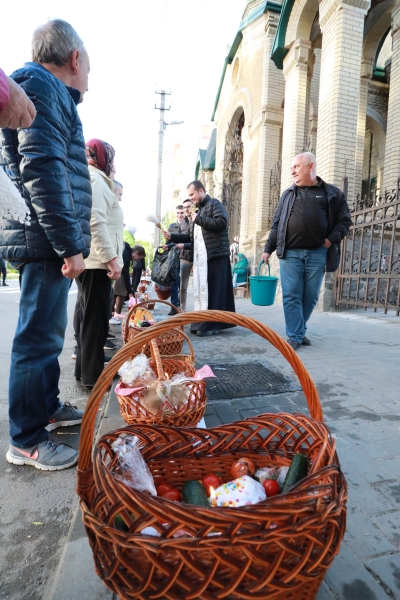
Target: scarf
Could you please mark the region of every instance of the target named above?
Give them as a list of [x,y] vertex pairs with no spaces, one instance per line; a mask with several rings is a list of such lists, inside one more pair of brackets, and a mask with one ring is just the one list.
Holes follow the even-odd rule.
[[96,167],[105,173],[107,177],[109,177],[113,163],[115,154],[114,148],[109,144],[99,139],[93,138],[86,143],[86,153],[88,160],[88,164]]

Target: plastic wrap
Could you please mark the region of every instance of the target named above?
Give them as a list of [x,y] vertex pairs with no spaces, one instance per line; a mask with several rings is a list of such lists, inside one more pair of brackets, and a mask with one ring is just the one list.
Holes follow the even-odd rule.
[[133,360],[129,360],[124,363],[123,364],[118,372],[123,383],[134,388],[141,387],[146,387],[152,384],[156,379],[156,375],[149,365],[149,360],[145,354],[138,354]]
[[118,459],[112,473],[120,479],[130,487],[139,491],[148,492],[152,495],[156,496],[157,494],[152,475],[141,454],[138,445],[138,440],[137,436],[121,436],[111,445]]

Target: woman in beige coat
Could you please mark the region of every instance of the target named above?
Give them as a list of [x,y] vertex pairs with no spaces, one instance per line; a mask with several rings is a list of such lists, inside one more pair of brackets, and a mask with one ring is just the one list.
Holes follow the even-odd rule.
[[107,143],[97,139],[91,139],[86,145],[92,189],[91,242],[90,255],[85,261],[86,270],[76,279],[80,296],[79,335],[76,356],[75,376],[85,387],[92,388],[96,382],[104,367],[104,346],[107,338],[110,303],[111,281],[120,278],[123,263],[122,259],[123,241],[123,213],[114,191],[114,184],[110,176],[114,166],[114,149]]

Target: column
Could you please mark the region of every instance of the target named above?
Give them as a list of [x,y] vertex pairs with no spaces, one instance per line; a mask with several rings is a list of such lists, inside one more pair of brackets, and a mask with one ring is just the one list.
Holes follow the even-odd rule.
[[313,72],[310,84],[310,101],[309,124],[308,136],[309,148],[316,154],[317,148],[318,113],[319,90],[320,80],[321,52],[321,48],[314,48],[315,61],[313,68]]
[[246,127],[242,130],[243,152],[243,164],[242,187],[241,213],[240,234],[240,245],[247,249],[251,247],[251,242],[249,239],[252,233],[250,223],[250,194],[251,172],[252,141],[247,129]]
[[255,232],[256,232],[256,245],[259,250],[261,240],[271,224],[273,208],[271,204],[270,191],[270,178],[271,172],[279,160],[281,148],[281,134],[283,122],[283,110],[280,105],[284,89],[284,80],[282,72],[277,69],[270,57],[279,19],[277,13],[267,13],[266,18],[263,63],[263,75],[261,105],[262,109],[262,123],[258,131],[258,153]]
[[384,186],[388,191],[397,188],[397,180],[400,175],[400,8],[398,5],[392,14],[392,56],[390,80],[388,110],[385,157],[384,180]]
[[282,151],[282,164],[281,187],[282,191],[293,184],[290,170],[290,166],[293,159],[297,154],[301,153],[307,142],[308,131],[310,82],[314,60],[314,54],[311,48],[311,42],[299,39],[294,42],[284,60],[283,69],[285,80],[285,94],[284,117]]
[[370,5],[370,0],[345,0],[323,0],[320,4],[320,24],[323,35],[322,46],[317,145],[317,172],[325,180],[336,185],[340,185],[344,170],[345,160],[348,160],[347,171],[349,182],[349,198],[354,197],[355,158],[357,139],[363,34],[365,17]]
[[355,157],[354,164],[354,182],[352,188],[354,192],[351,197],[349,194],[349,204],[352,206],[358,193],[361,193],[363,169],[366,122],[366,115],[367,107],[369,82],[372,77],[373,71],[373,61],[369,60],[363,60],[361,66],[360,93],[357,124]]

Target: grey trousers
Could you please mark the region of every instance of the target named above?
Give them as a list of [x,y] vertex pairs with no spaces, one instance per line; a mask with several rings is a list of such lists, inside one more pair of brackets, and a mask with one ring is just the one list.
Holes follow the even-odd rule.
[[182,259],[180,261],[180,306],[181,310],[186,310],[187,289],[189,280],[189,278],[193,263]]

